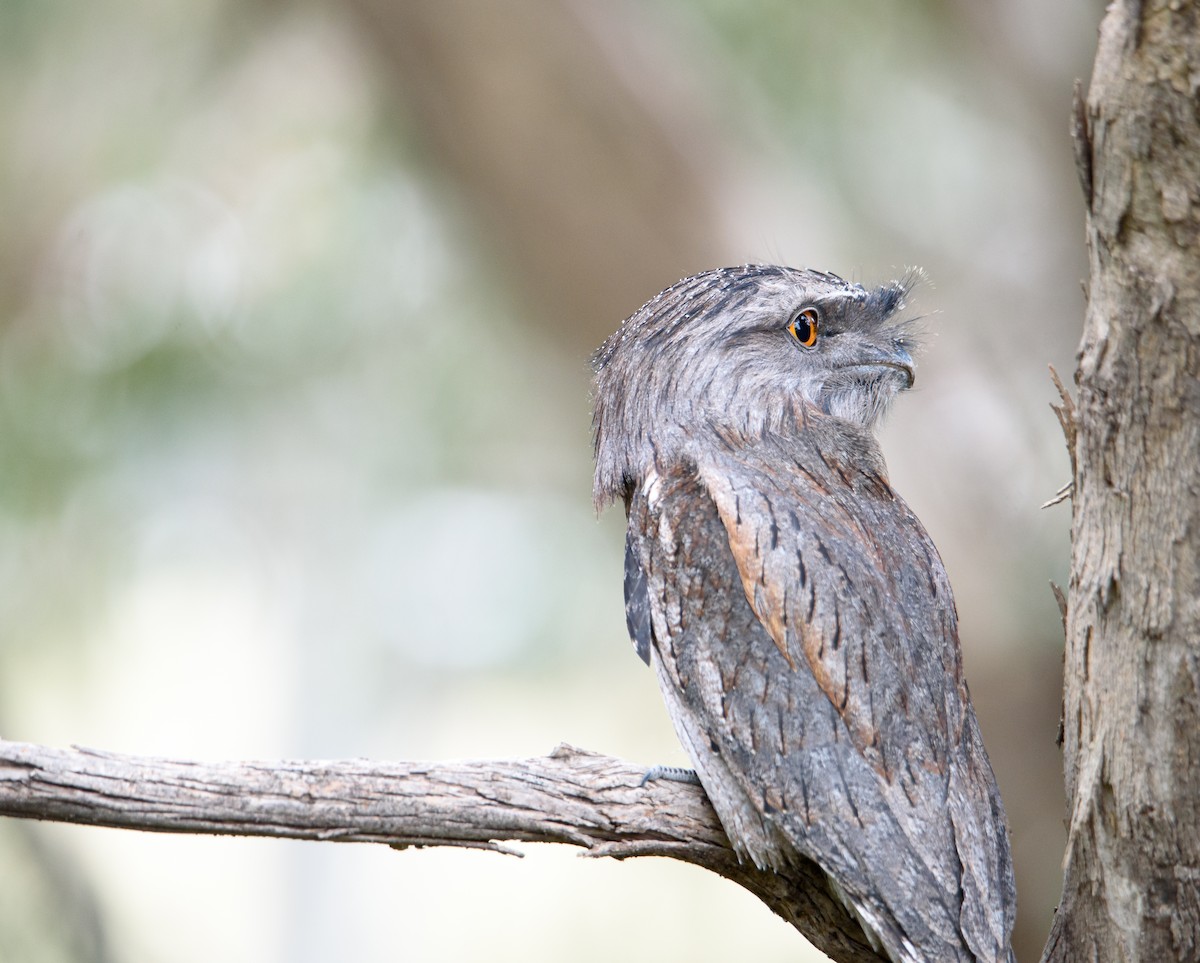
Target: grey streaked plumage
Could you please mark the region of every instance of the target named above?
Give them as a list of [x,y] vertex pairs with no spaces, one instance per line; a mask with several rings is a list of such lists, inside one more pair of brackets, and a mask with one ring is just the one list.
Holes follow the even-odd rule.
[[[627,320],[597,353],[594,407],[597,505],[621,498],[628,515],[625,584],[628,627],[638,653],[654,666],[672,719],[729,836],[741,857],[784,874],[800,859],[816,861],[872,941],[896,961],[1008,961],[1015,897],[1005,817],[962,674],[955,607],[944,567],[923,527],[891,487],[872,430],[896,393],[912,384],[911,335],[900,314],[907,287],[899,282],[870,291],[825,273],[751,265],[697,274],[662,292]],[[814,344],[807,348],[787,327],[803,311],[819,322]]]

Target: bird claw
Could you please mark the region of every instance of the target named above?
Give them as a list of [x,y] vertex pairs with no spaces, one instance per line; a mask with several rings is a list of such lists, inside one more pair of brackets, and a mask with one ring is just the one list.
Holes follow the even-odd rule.
[[649,782],[657,780],[666,780],[697,785],[701,784],[698,776],[694,770],[683,767],[659,765],[649,768],[645,773],[639,783],[639,788],[643,787]]

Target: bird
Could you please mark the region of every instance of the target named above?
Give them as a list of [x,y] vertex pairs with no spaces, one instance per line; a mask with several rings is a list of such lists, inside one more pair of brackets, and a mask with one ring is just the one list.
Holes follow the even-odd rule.
[[627,627],[637,655],[653,668],[674,727],[739,859],[785,876],[803,859],[815,863],[876,951],[899,963],[934,961],[1010,961],[1016,897],[1006,817],[963,674],[955,603],[944,564],[923,525],[892,487],[874,430],[897,395],[913,386],[918,332],[905,307],[914,277],[869,288],[823,271],[749,263],[700,273],[666,288],[629,317],[593,356],[594,497],[598,511],[620,500],[627,516],[624,581]]

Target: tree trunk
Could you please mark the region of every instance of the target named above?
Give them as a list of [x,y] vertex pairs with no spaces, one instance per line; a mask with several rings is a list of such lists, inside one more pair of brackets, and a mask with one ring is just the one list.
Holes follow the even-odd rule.
[[1068,602],[1063,723],[1069,831],[1063,894],[1044,960],[1200,960],[1200,826],[1200,376],[1200,240],[1198,236],[1200,39],[1197,2],[1117,0],[1103,20],[1091,88],[1076,116],[1078,159],[1088,207],[1086,226],[1090,263],[1089,301],[1077,375],[1078,398],[1074,429],[1073,564]]
[[448,174],[492,246],[492,252],[535,311],[525,318],[582,358],[599,345],[620,319],[671,281],[726,261],[719,215],[706,183],[718,132],[708,130],[683,99],[670,96],[646,78],[623,76],[586,21],[603,22],[613,13],[601,4],[586,10],[563,0],[339,0],[379,56],[379,66],[406,103],[441,174]]

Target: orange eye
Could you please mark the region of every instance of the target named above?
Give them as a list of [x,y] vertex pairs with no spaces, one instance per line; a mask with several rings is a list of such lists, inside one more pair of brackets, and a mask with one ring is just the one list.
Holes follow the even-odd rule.
[[805,308],[799,312],[787,326],[788,331],[803,348],[810,349],[817,343],[819,331],[819,321],[817,311],[812,308]]

